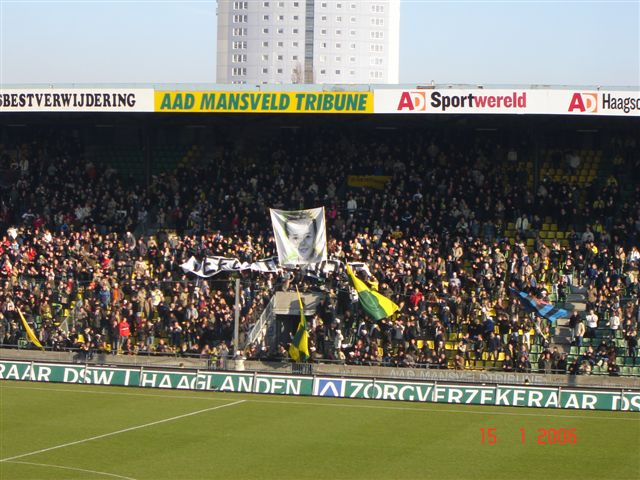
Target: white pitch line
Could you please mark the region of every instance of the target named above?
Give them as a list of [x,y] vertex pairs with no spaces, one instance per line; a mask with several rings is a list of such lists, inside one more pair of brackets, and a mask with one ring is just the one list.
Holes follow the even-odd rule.
[[[0,391],[5,388],[10,389],[16,389],[57,392],[64,393],[82,393],[89,394],[112,395],[117,395],[141,397],[149,397],[175,399],[186,399],[211,401],[216,399],[209,397],[178,395],[172,395],[152,394],[125,392],[115,392],[110,391],[106,388],[103,390],[79,390],[55,388],[31,387],[12,385],[10,386],[4,386],[0,387]],[[212,391],[200,391],[200,393],[206,393]],[[104,387],[109,387],[105,385]]]
[[[419,408],[397,407],[393,406],[336,404],[313,402],[292,402],[273,400],[261,400],[247,399],[246,402],[284,404],[305,405],[337,407],[364,408],[422,412],[420,411],[433,412],[474,414],[487,415],[501,415],[512,416],[535,417],[542,417],[546,418],[550,417],[574,419],[593,419],[635,421],[640,422],[640,419],[603,416],[592,416],[542,414],[518,412],[502,412],[471,410],[451,409]],[[521,408],[523,407],[513,407],[500,405],[499,407]],[[481,406],[479,405],[469,404],[469,406]],[[552,407],[544,410],[554,410]],[[426,404],[433,404],[433,402],[429,402]],[[495,404],[490,406],[496,407]]]
[[132,427],[80,440],[39,450],[2,459],[0,459],[0,462],[6,462],[25,457],[58,449],[108,437],[160,424],[215,410],[240,404],[245,402],[247,400],[238,400],[238,401],[185,414]]
[[[574,419],[620,420],[625,421],[640,422],[640,418],[627,418],[607,416],[598,416],[526,413],[522,412],[502,412],[470,410],[435,408],[426,407],[416,408],[398,406],[350,404],[346,403],[302,402],[290,400],[265,400],[254,398],[249,398],[244,401],[256,403],[265,403],[335,407],[392,410],[425,412],[464,413],[468,413],[484,415],[497,415],[563,418]],[[77,390],[34,387],[6,386],[1,388],[26,389],[70,393],[109,394],[113,395],[155,397],[162,398],[183,398],[213,401],[216,398],[169,395],[122,392],[108,392],[104,390],[97,391],[91,390]],[[201,393],[220,393],[232,395],[244,395],[254,397],[258,397],[263,394],[252,393],[222,392],[213,391],[197,391]],[[432,402],[426,402],[419,405],[436,405]],[[544,411],[557,411],[557,408],[548,408]],[[521,407],[500,406],[498,407],[521,408]],[[486,407],[488,406],[470,405],[469,406]],[[616,411],[622,413],[630,413],[628,412]],[[579,410],[566,410],[570,411],[581,411]]]
[[122,479],[127,480],[136,480],[132,478],[110,473],[84,469],[57,465],[45,464],[29,462],[17,461],[6,461],[9,463],[28,465],[36,466],[57,468],[62,469],[83,472],[91,473],[113,477]]

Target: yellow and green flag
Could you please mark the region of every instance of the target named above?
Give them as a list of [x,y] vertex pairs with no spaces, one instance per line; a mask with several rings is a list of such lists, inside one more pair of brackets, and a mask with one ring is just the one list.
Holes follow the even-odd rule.
[[300,321],[292,342],[289,348],[289,356],[296,362],[306,361],[309,357],[308,338],[306,319],[304,313],[304,308],[301,296],[296,286],[300,310]]
[[24,328],[30,341],[37,347],[41,349],[44,349],[33,331],[26,321],[20,309],[17,309],[19,315],[22,322]]
[[390,316],[399,309],[398,305],[386,297],[371,289],[355,275],[351,267],[347,263],[346,271],[352,286],[356,289],[360,304],[367,314],[377,321],[381,320]]

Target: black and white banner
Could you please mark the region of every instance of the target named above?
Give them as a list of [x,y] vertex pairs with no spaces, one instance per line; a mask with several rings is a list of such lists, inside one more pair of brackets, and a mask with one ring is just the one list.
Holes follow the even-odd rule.
[[327,260],[327,246],[324,207],[312,209],[293,211],[287,211],[272,209],[270,211],[280,265],[289,266],[315,264]]
[[197,260],[192,256],[189,260],[180,266],[185,272],[192,273],[200,277],[205,278],[211,277],[223,271],[241,271],[248,270],[265,273],[279,272],[280,268],[276,257],[260,260],[252,263],[244,262],[240,262],[238,259],[225,257],[206,257],[202,262]]

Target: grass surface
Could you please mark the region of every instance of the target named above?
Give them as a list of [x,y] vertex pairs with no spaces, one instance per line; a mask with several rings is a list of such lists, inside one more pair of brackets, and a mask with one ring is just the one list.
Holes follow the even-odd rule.
[[[640,479],[640,417],[637,413],[578,411],[452,405],[181,391],[1,381],[0,386],[0,479],[189,479],[212,478],[256,479],[285,478],[322,479],[494,479]],[[575,428],[578,442],[573,445],[538,445],[538,428]],[[496,428],[497,441],[494,445],[482,444],[480,428]],[[525,429],[525,444],[521,443],[520,427]]]

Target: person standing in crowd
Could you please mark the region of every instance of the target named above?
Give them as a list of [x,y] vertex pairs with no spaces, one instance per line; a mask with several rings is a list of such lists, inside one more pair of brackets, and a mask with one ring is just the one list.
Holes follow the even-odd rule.
[[579,319],[574,329],[574,343],[577,347],[581,347],[583,338],[585,336],[586,330],[584,323],[582,319]]
[[595,312],[594,309],[590,309],[588,313],[585,318],[586,322],[586,332],[585,336],[588,338],[595,338],[598,325],[598,316]]

